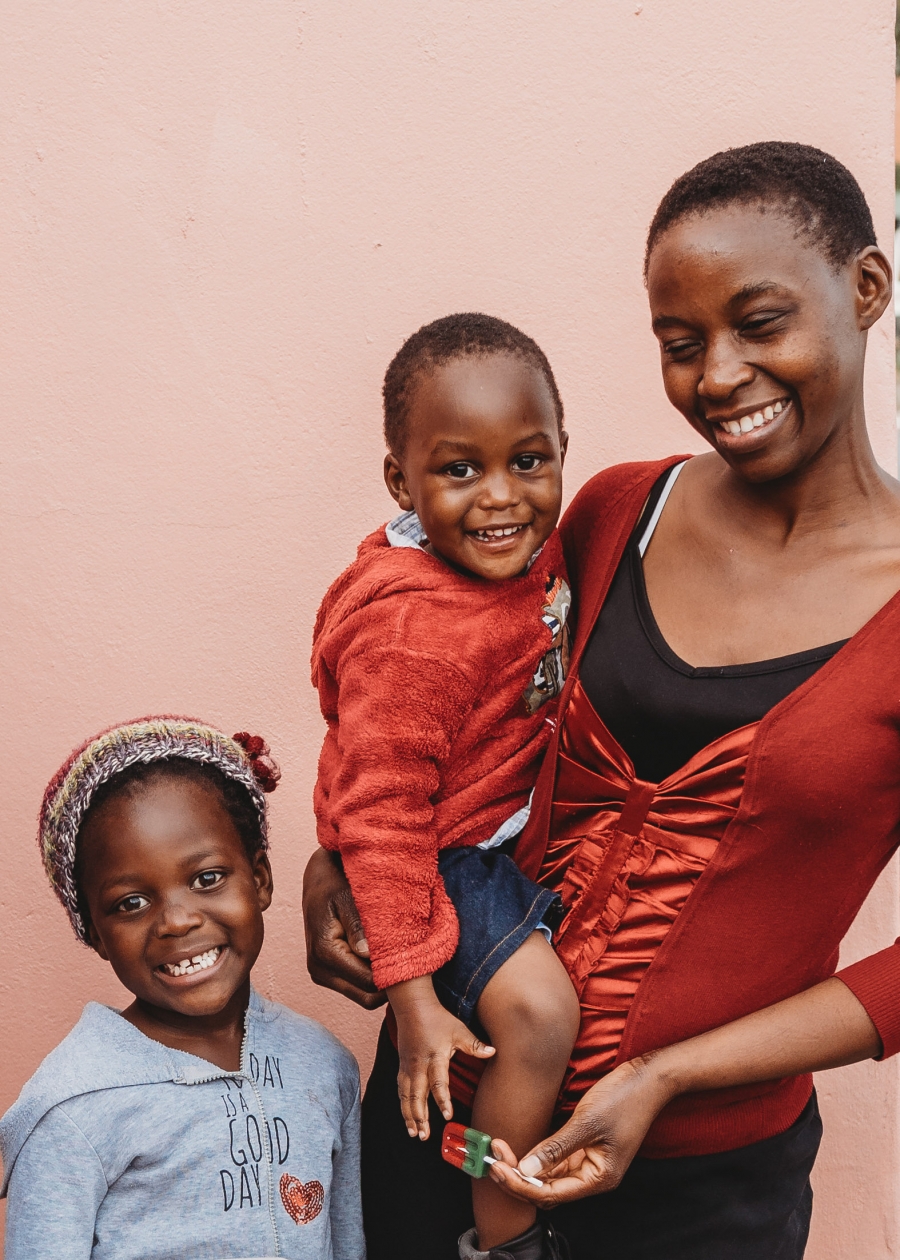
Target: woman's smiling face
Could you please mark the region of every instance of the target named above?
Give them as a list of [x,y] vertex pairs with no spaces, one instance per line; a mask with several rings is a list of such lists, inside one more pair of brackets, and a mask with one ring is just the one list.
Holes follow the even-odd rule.
[[665,230],[650,255],[647,279],[653,326],[660,344],[664,383],[669,400],[740,475],[755,482],[788,476],[811,461],[861,414],[866,331],[884,311],[890,296],[890,266],[881,252],[872,246],[837,269],[784,211],[733,204],[706,214],[689,216]]
[[192,1017],[216,1016],[245,985],[263,942],[262,913],[271,901],[271,872],[264,851],[250,860],[234,823],[214,789],[192,779],[168,777],[163,773],[145,782],[139,791],[112,796],[88,819],[80,837],[80,883],[89,909],[91,942],[99,954],[110,962],[120,980],[144,1006]]

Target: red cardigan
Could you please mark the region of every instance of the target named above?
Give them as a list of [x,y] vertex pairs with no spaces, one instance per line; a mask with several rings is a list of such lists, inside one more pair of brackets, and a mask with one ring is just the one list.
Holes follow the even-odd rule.
[[[627,1019],[617,1063],[693,1036],[805,990],[835,973],[840,943],[876,879],[900,841],[900,593],[886,604],[836,655],[764,717],[751,744],[740,807],[640,985]],[[677,460],[621,465],[595,476],[576,496],[560,527],[576,600],[577,633],[561,713],[617,565],[654,481]],[[681,1097],[663,1111],[651,1130],[642,1153],[671,1156],[729,1149],[784,1131],[798,1115],[811,1091],[810,1076]],[[900,942],[838,973],[867,1009],[882,1039],[885,1057],[900,1051]],[[536,788],[531,817],[515,855],[525,873],[537,875],[546,846],[559,736],[554,734]]]
[[568,633],[564,628],[569,602],[558,533],[554,532],[527,573],[505,581],[488,581],[457,571],[418,548],[390,546],[382,528],[363,541],[355,561],[325,594],[314,632],[313,679],[328,726],[320,758],[314,798],[319,844],[341,853],[370,947],[374,980],[380,988],[431,973],[454,955],[458,937],[457,917],[438,874],[437,855],[445,847],[471,846],[486,840],[527,803],[549,735],[558,670],[554,664]]

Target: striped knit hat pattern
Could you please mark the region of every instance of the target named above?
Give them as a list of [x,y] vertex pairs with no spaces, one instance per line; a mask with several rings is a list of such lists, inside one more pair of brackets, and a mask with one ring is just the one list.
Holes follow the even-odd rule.
[[247,789],[258,815],[262,848],[268,848],[265,792],[273,791],[281,774],[262,738],[241,732],[231,737],[200,722],[180,717],[147,717],[104,731],[74,751],[47,786],[40,813],[38,839],[45,867],[53,889],[66,910],[75,933],[85,944],[90,942],[79,910],[74,875],[77,836],[85,815],[98,788],[137,762],[146,764],[179,758],[210,765]]

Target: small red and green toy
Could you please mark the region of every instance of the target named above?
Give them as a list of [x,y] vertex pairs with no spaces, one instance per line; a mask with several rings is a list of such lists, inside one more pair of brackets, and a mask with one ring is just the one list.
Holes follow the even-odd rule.
[[[487,1134],[451,1121],[444,1127],[441,1152],[443,1159],[474,1178],[481,1178],[488,1174],[488,1166],[500,1162],[490,1154],[492,1138]],[[536,1178],[523,1176],[517,1169],[513,1169],[519,1177],[533,1185],[540,1187],[544,1184]]]

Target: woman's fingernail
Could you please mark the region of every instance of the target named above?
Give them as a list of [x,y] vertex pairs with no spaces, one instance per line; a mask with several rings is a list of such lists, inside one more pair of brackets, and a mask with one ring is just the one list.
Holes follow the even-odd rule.
[[522,1159],[518,1166],[518,1170],[525,1176],[536,1176],[542,1167],[540,1160],[536,1156],[530,1155]]

